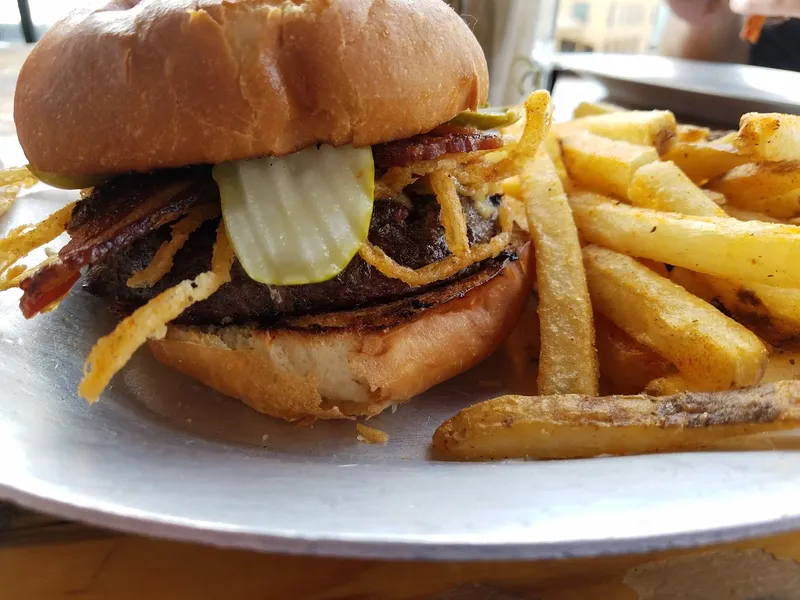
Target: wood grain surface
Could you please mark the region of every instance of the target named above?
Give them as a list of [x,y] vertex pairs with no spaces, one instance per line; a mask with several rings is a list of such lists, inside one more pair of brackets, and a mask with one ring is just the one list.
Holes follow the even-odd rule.
[[104,539],[0,549],[0,598],[18,600],[254,600],[426,600],[430,599],[463,600],[566,600],[589,599],[618,600],[791,600],[800,599],[800,535],[793,534],[689,551],[673,551],[648,555],[518,563],[421,563],[278,556],[117,535]]

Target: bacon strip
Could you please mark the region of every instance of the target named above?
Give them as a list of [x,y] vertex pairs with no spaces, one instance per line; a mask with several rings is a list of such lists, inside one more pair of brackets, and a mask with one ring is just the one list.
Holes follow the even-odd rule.
[[146,175],[120,176],[94,189],[91,196],[77,205],[66,229],[72,239],[60,250],[57,260],[47,265],[20,285],[24,292],[20,302],[20,309],[26,318],[33,317],[49,305],[66,295],[78,279],[83,266],[100,261],[110,253],[127,247],[156,229],[175,220],[197,204],[218,201],[218,189],[206,169],[185,169]]
[[446,154],[498,149],[503,146],[503,141],[498,135],[474,130],[455,130],[440,133],[424,134],[401,140],[390,142],[373,147],[373,154],[376,168],[385,169],[391,167],[404,167],[417,162],[434,160]]

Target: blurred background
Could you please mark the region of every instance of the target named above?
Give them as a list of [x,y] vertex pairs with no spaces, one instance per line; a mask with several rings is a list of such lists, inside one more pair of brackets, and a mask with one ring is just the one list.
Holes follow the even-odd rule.
[[[518,5],[527,5],[533,14],[549,12],[555,17],[554,41],[556,50],[564,51],[637,53],[651,51],[657,43],[658,24],[667,16],[667,9],[661,0],[564,0],[558,1],[524,0]],[[0,0],[0,40],[9,42],[34,41],[57,19],[71,9],[90,4],[85,0]],[[504,0],[450,0],[450,4],[460,12],[484,28],[489,21],[479,17],[492,10],[511,11],[515,3]]]
[[[473,29],[486,54],[492,85],[488,103],[497,106],[514,104],[535,88],[546,88],[559,98],[556,104],[557,116],[579,97],[604,98],[626,106],[658,106],[707,122],[726,122],[749,110],[800,112],[797,94],[800,76],[786,71],[800,71],[800,19],[767,23],[758,44],[752,46],[738,39],[743,17],[730,12],[727,0],[446,0]],[[104,4],[106,0],[0,0],[0,45],[15,45],[23,52],[20,42],[35,42],[63,14],[78,7]],[[581,89],[572,84],[578,76],[586,83]],[[601,83],[603,87],[587,88],[588,80]]]

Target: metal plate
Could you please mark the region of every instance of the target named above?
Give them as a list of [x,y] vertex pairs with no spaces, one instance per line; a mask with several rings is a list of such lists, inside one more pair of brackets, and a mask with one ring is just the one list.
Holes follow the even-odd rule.
[[[56,312],[26,322],[17,311],[18,292],[10,291],[0,296],[0,497],[43,511],[113,529],[220,545],[299,553],[438,559],[510,559],[618,553],[699,544],[788,529],[800,525],[800,454],[778,451],[767,453],[713,453],[536,463],[444,464],[427,460],[430,435],[441,421],[465,405],[501,392],[505,362],[499,355],[480,368],[370,422],[392,435],[387,447],[359,444],[352,421],[300,427],[274,421],[164,368],[142,351],[116,379],[100,403],[91,407],[76,397],[84,357],[95,340],[114,325],[100,302],[81,292],[73,293]],[[39,186],[19,200],[10,214],[0,220],[1,231],[54,210],[71,195]],[[0,145],[0,156],[21,158],[11,139]]]
[[626,106],[641,108],[657,108],[671,110],[684,119],[715,125],[736,127],[742,114],[750,111],[767,112],[800,113],[800,73],[746,65],[713,63],[646,55],[559,53],[555,59],[555,68],[573,72],[601,83],[607,88],[608,100]]

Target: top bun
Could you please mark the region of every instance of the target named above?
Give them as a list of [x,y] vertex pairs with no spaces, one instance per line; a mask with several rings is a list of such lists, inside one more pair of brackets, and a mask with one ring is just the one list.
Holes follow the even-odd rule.
[[15,96],[15,118],[19,140],[29,161],[38,171],[80,175],[140,171],[202,163],[216,163],[263,155],[285,155],[316,143],[370,145],[422,133],[485,101],[489,85],[485,58],[476,39],[457,14],[440,0],[112,0],[105,7],[75,11],[51,28],[32,51],[20,73]]

